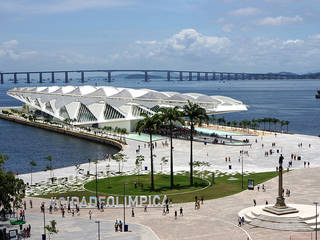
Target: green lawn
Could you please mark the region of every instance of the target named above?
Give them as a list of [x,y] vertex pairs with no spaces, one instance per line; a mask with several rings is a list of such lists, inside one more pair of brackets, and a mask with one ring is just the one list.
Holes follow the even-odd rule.
[[[188,174],[186,171],[185,175],[179,175],[175,176],[175,182],[176,186],[174,189],[170,189],[170,185],[169,176],[163,175],[155,175],[155,184],[156,190],[151,192],[150,190],[150,175],[139,176],[139,180],[137,175],[112,177],[108,179],[101,179],[98,183],[98,189],[99,195],[123,195],[123,184],[127,181],[126,190],[126,195],[152,195],[156,194],[161,195],[167,194],[168,198],[173,200],[174,203],[189,202],[194,201],[194,196],[202,197],[206,200],[219,198],[235,194],[242,191],[241,184],[241,174],[237,174],[232,176],[226,175],[216,178],[215,183],[206,188],[208,182],[199,178],[195,178],[195,186],[191,187],[188,186],[189,180]],[[95,180],[86,184],[85,187],[91,191],[82,191],[54,194],[54,193],[47,195],[39,196],[44,198],[57,197],[78,196],[80,197],[85,196],[87,197],[95,195]],[[263,173],[254,173],[244,177],[244,188],[247,188],[248,179],[253,179],[255,185],[266,181],[277,176],[278,172],[265,172]],[[144,188],[139,187],[138,181],[144,184]],[[134,188],[134,182],[137,182],[137,189]],[[227,180],[231,178],[237,178],[237,180]],[[119,198],[120,202],[123,198]]]
[[[143,175],[139,176],[135,175],[131,175],[127,176],[123,176],[111,177],[106,179],[102,179],[98,180],[98,192],[100,192],[109,195],[123,195],[124,187],[124,183],[126,183],[126,194],[131,195],[152,195],[159,194],[157,195],[172,194],[193,191],[199,189],[201,189],[209,185],[208,181],[198,178],[194,178],[194,186],[190,187],[189,182],[189,177],[180,175],[174,176],[174,181],[175,185],[174,189],[170,189],[170,175],[154,175],[155,189],[154,191],[151,191],[151,187],[150,183],[151,179],[150,175]],[[92,181],[86,184],[85,183],[85,188],[94,192],[95,192],[95,181]]]

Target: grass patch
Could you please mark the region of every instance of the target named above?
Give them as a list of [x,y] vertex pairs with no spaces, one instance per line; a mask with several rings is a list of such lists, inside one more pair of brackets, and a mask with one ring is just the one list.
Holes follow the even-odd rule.
[[[173,194],[177,193],[193,191],[201,189],[208,186],[208,181],[198,178],[194,178],[194,186],[189,186],[189,177],[184,175],[174,176],[174,181],[175,185],[173,189],[170,188],[170,175],[162,175],[154,175],[155,190],[151,191],[150,179],[150,175],[142,175],[138,176],[136,175],[122,176],[112,177],[105,179],[98,179],[98,192],[110,195],[122,195],[124,190],[124,183],[128,183],[126,186],[126,195],[152,195],[159,194],[157,195]],[[89,190],[95,192],[95,180],[94,180],[84,185],[84,187]]]
[[[174,189],[170,189],[170,175],[155,175],[155,183],[156,191],[150,191],[150,175],[139,176],[139,181],[136,175],[112,177],[108,179],[100,179],[98,182],[98,191],[102,196],[117,195],[123,195],[123,183],[128,182],[126,186],[126,195],[153,195],[155,194],[162,195],[166,194],[174,203],[190,202],[194,201],[195,196],[202,197],[206,200],[219,198],[235,194],[242,191],[241,184],[241,174],[229,175],[224,175],[215,179],[215,184],[203,189],[208,184],[205,179],[195,178],[194,177],[195,185],[191,187],[188,185],[189,181],[188,172],[183,173],[185,174],[175,175],[175,182],[176,185]],[[81,200],[84,195],[87,199],[91,196],[95,196],[95,181],[91,181],[85,185],[85,188],[91,190],[71,191],[64,193],[52,193],[39,196],[40,197],[47,198],[56,197],[79,196]],[[244,176],[244,188],[247,189],[247,185],[248,179],[253,179],[255,186],[277,176],[278,172],[265,172],[263,173],[254,173]],[[143,189],[138,185],[144,183]],[[137,182],[137,188],[134,187],[134,182]],[[231,177],[237,180],[227,180]],[[119,199],[121,204],[122,199],[121,196]],[[266,186],[266,187],[268,191],[268,186]]]

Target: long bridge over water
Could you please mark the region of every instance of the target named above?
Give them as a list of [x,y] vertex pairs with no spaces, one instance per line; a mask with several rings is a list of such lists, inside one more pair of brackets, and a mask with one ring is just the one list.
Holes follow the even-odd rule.
[[236,73],[232,72],[200,71],[172,70],[164,70],[126,69],[118,70],[113,69],[109,70],[69,70],[47,71],[37,71],[5,72],[0,72],[0,83],[4,84],[7,75],[14,83],[18,83],[19,78],[18,77],[22,76],[26,79],[26,83],[31,83],[31,76],[36,75],[39,83],[43,83],[44,81],[43,75],[46,74],[52,75],[49,77],[51,84],[56,82],[55,74],[64,74],[64,82],[67,83],[70,81],[69,74],[79,73],[80,81],[82,83],[86,82],[85,81],[85,73],[104,73],[107,81],[110,82],[112,81],[112,73],[136,73],[144,75],[144,80],[149,82],[150,78],[150,73],[163,73],[167,75],[166,80],[169,81],[173,79],[177,79],[181,81],[186,80],[192,81],[193,80],[228,80],[235,79],[233,80],[258,79],[304,79],[309,77],[305,75],[274,73]]

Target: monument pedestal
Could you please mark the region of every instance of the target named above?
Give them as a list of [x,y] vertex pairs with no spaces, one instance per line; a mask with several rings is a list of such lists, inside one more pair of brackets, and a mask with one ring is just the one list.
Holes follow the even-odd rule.
[[295,208],[288,206],[287,206],[284,208],[278,208],[274,206],[269,206],[264,208],[263,207],[263,211],[264,211],[277,215],[283,215],[288,214],[297,213],[300,211]]

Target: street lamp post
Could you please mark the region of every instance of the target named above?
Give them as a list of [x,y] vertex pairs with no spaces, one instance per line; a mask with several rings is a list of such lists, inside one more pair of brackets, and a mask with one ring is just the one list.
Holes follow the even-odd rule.
[[45,220],[45,204],[43,201],[43,222],[44,226],[43,224],[44,231],[43,238],[41,238],[45,240],[46,239],[46,235]]
[[123,211],[124,215],[124,229],[125,227],[125,213],[126,203],[126,199],[125,186],[129,183],[125,182],[124,185],[124,194],[123,203],[123,207],[124,213]]
[[100,240],[100,221],[96,221],[94,222],[98,224],[98,240]]
[[242,190],[244,187],[243,184],[244,186],[243,175],[243,157],[244,151],[243,148],[241,153],[242,163]]
[[95,183],[96,187],[95,185],[96,189],[96,198],[97,208],[99,208],[98,193],[98,188],[97,173],[97,168],[98,160],[95,160],[96,170],[95,182],[96,184]]
[[315,201],[314,203],[316,207],[316,228],[315,239],[317,240],[317,230],[318,232],[317,225],[317,214],[318,216],[317,211],[317,206],[319,202]]

